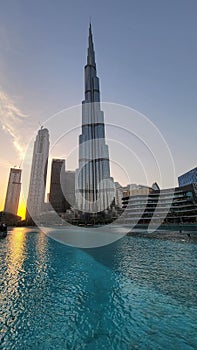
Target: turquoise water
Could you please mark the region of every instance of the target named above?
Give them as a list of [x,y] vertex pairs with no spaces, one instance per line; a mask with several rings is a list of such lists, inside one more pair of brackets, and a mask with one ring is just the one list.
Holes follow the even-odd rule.
[[39,349],[70,349],[74,350],[83,349],[91,350],[110,349],[122,350],[141,349],[179,349],[188,350],[197,348],[197,338],[196,275],[197,245],[192,242],[173,242],[168,240],[148,239],[140,237],[126,237],[110,245],[101,248],[81,250],[63,245],[49,238],[42,233],[33,229],[16,228],[11,231],[6,238],[0,240],[0,253],[1,265],[0,274],[1,288],[0,309],[1,331],[0,349]]

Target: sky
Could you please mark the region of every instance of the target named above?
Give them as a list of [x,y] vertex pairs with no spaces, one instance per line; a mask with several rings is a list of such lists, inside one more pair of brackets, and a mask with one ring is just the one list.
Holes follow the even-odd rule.
[[[175,167],[175,177],[197,166],[196,152],[197,146],[196,132],[197,128],[196,106],[197,96],[197,0],[151,0],[95,1],[37,0],[33,1],[19,0],[0,0],[0,138],[1,142],[0,153],[0,210],[3,209],[10,167],[22,166],[29,142],[34,138],[40,125],[50,127],[51,140],[55,141],[53,133],[55,128],[61,129],[61,117],[53,118],[53,122],[45,122],[52,116],[60,111],[79,105],[83,99],[84,89],[84,66],[86,62],[89,22],[91,18],[96,56],[97,72],[100,79],[101,97],[104,102],[117,104],[120,118],[116,117],[113,108],[106,117],[107,122],[124,124],[124,129],[136,130],[136,123],[140,124],[142,130],[150,130],[142,116],[145,115],[152,124],[159,130],[171,152]],[[118,156],[118,144],[124,143],[131,136],[117,132],[111,129],[111,133],[117,141],[113,149],[113,142],[108,142],[110,151],[113,156],[112,174],[116,180],[125,185],[127,180],[115,164],[122,158],[123,164],[129,164],[127,171],[129,175],[128,182],[143,183],[142,168],[148,173],[149,182],[158,179],[151,163],[145,161],[146,157],[142,150],[138,155],[140,166],[123,149]],[[51,153],[54,157],[72,154],[71,143],[65,139],[65,144],[61,143],[56,154],[54,147]],[[138,122],[134,121],[132,116],[123,116],[119,109],[120,104],[140,112]],[[165,185],[169,187],[174,185],[167,163],[163,162]],[[69,130],[73,127],[72,115],[66,112],[64,122]],[[72,136],[72,147],[77,147],[80,128]],[[66,163],[71,170],[77,167],[77,152],[74,160]],[[23,174],[22,182],[28,184],[29,178]],[[162,164],[162,146],[161,151],[157,156]],[[80,113],[77,113],[77,123],[80,127]],[[132,151],[136,152],[137,144],[132,144]],[[152,147],[157,148],[157,141]]]

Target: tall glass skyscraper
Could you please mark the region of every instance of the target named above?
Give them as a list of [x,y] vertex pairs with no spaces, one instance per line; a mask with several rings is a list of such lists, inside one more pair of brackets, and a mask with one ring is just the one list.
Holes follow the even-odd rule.
[[49,150],[49,133],[47,128],[41,128],[38,132],[36,139],[34,143],[33,157],[32,161],[30,181],[28,197],[27,202],[27,212],[26,217],[29,221],[30,218],[34,219],[40,215],[43,209],[44,200],[45,196],[46,183],[47,171],[48,160]]
[[91,23],[89,29],[89,42],[87,59],[87,63],[85,67],[85,99],[82,103],[82,132],[79,138],[79,167],[76,172],[76,203],[79,210],[88,213],[92,213],[101,212],[108,208],[109,208],[114,196],[114,189],[110,173],[109,154],[108,147],[105,141],[105,135],[104,114],[100,107],[100,100],[99,79],[97,75],[95,57],[92,34]]

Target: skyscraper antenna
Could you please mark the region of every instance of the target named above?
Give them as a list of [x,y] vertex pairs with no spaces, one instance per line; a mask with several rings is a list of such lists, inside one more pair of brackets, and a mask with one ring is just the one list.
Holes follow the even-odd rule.
[[43,125],[39,122],[39,125],[41,129],[43,129]]

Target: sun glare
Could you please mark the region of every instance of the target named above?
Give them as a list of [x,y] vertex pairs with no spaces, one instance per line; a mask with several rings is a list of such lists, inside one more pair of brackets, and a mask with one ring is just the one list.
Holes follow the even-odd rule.
[[17,215],[21,216],[22,220],[24,220],[26,215],[26,206],[24,202],[21,202],[19,205],[18,211]]

